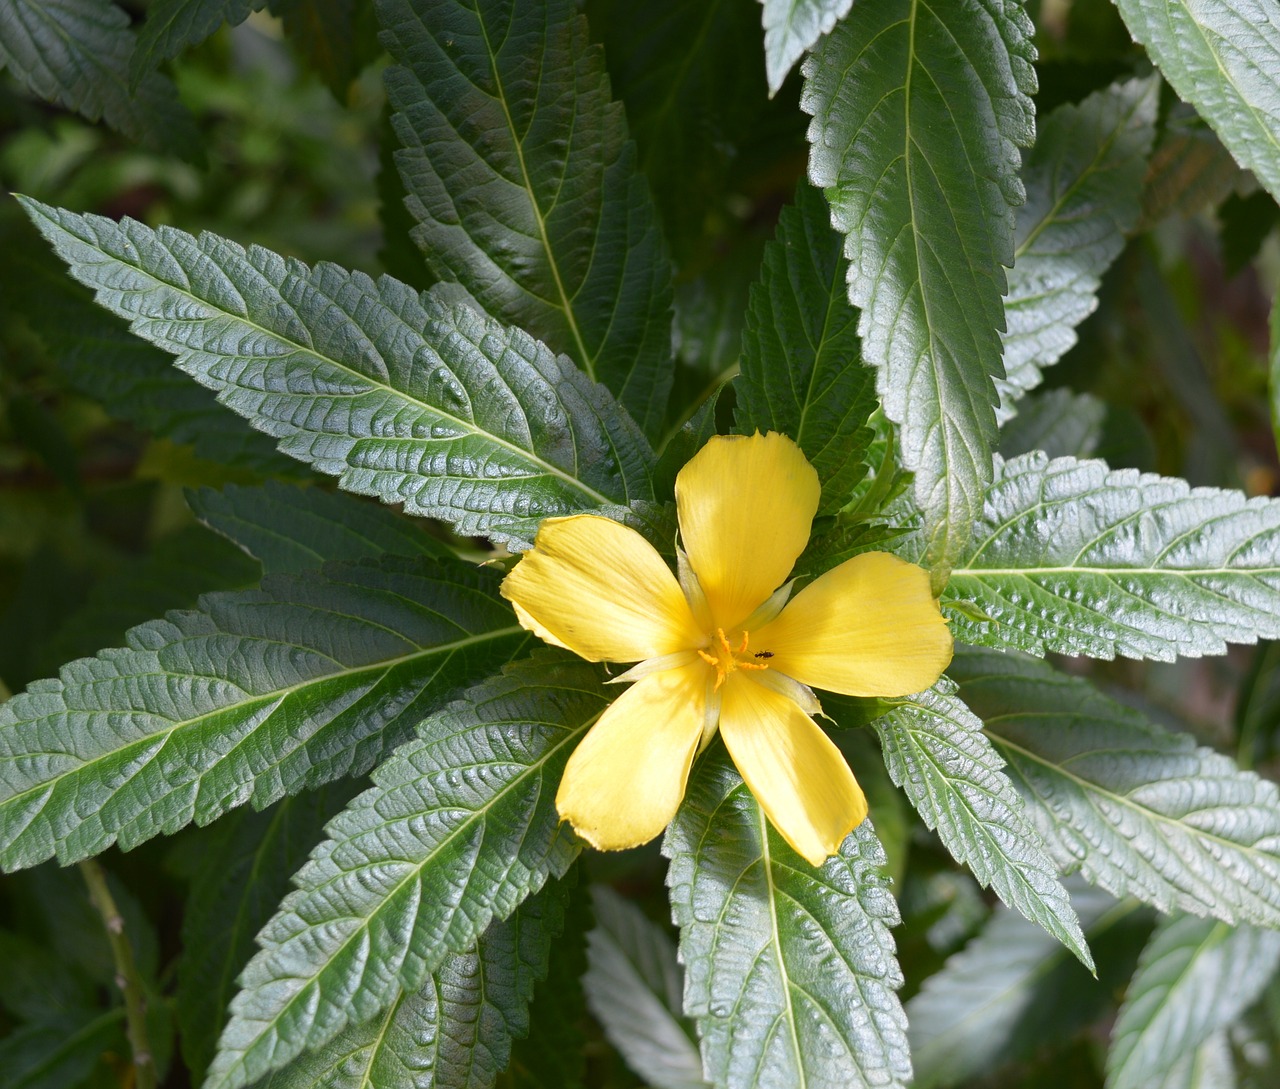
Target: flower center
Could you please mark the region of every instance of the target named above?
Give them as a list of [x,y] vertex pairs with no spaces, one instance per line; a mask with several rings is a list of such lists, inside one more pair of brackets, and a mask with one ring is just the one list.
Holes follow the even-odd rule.
[[722,628],[718,628],[707,650],[698,650],[699,656],[710,665],[714,667],[717,673],[714,690],[718,690],[723,684],[727,675],[737,670],[756,671],[768,669],[769,664],[765,659],[772,657],[770,652],[762,651],[752,655],[748,653],[749,633],[742,630],[740,644],[736,647],[730,642]]

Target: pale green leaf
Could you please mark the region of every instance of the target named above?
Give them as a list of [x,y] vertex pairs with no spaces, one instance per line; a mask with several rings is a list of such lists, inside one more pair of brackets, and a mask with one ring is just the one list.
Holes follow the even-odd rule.
[[196,238],[181,231],[59,211],[23,198],[28,213],[81,282],[95,289],[99,303],[130,319],[133,332],[178,356],[176,365],[219,394],[220,401],[278,439],[281,450],[338,478],[342,486],[454,524],[458,531],[527,545],[540,518],[651,498],[648,465],[652,457],[644,439],[603,389],[519,329],[508,329],[462,305],[447,305],[430,292],[422,296],[387,276],[377,281],[324,263],[313,268],[254,246],[248,250],[208,233]]
[[1225,1029],[1213,1034],[1193,1052],[1183,1055],[1158,1085],[1153,1085],[1149,1089],[1235,1089],[1237,1083],[1230,1036]]
[[1145,948],[1112,1031],[1112,1045],[1107,1058],[1107,1089],[1146,1089],[1161,1085],[1179,1065],[1193,1061],[1196,1050],[1218,1030],[1228,1027],[1261,994],[1280,964],[1280,933],[1244,925],[1233,927],[1216,920],[1178,914],[1161,922]]
[[765,58],[770,94],[776,94],[796,62],[841,20],[848,14],[854,0],[760,0],[763,6],[762,21],[765,34]]
[[1155,77],[1118,84],[1093,94],[1080,103],[1060,106],[1039,124],[1035,145],[1027,155],[1023,174],[1028,202],[1018,211],[1015,256],[1005,303],[1004,379],[996,381],[1002,399],[1000,415],[1011,414],[1013,401],[1041,381],[1041,370],[1057,361],[1077,341],[1075,327],[1096,308],[1101,276],[1120,252],[1139,218],[1141,193],[1154,131],[1159,83]]
[[775,831],[721,748],[696,767],[683,804],[665,837],[663,851],[671,860],[668,878],[673,913],[680,930],[680,956],[685,969],[685,1010],[699,1025],[706,1076],[719,1088],[790,1089],[800,1085],[902,1087],[911,1079],[905,1019],[896,991],[903,981],[889,928],[899,921],[896,905],[879,870],[886,858],[868,821],[846,838],[839,854],[815,869],[793,852]]
[[409,735],[418,719],[458,689],[508,661],[527,640],[498,591],[498,575],[461,564],[391,558],[379,564],[333,565],[321,573],[269,578],[259,591],[207,595],[199,611],[179,612],[132,629],[125,646],[65,665],[58,679],[38,681],[0,708],[0,865],[12,870],[55,856],[65,863],[94,854],[117,842],[126,849],[158,833],[171,833],[193,821],[202,824],[247,801],[259,806],[333,779],[363,773]]
[[1008,646],[1041,655],[1048,651],[1110,659],[1116,656],[1161,659],[1224,653],[1227,643],[1248,643],[1280,636],[1280,501],[1218,489],[1192,488],[1183,480],[1108,468],[1105,463],[1033,453],[999,464],[973,542],[956,563],[944,600],[972,602],[991,622],[978,622],[956,611],[952,623],[957,640],[991,646]]
[[374,772],[374,784],[328,826],[329,836],[295,878],[296,887],[258,938],[262,950],[247,967],[205,1089],[227,1089],[248,1084],[304,1052],[324,1045],[350,1024],[360,1024],[384,1012],[405,991],[414,992],[452,954],[468,951],[494,918],[504,918],[550,877],[563,874],[581,848],[556,811],[553,797],[569,754],[612,699],[603,669],[557,652],[545,652],[468,691],[466,698],[423,720],[414,739]]
[[943,844],[958,861],[966,864],[981,884],[992,888],[1005,903],[1062,941],[1091,971],[1094,965],[1078,921],[1039,833],[1024,814],[1022,800],[1003,768],[1004,763],[982,732],[982,723],[954,694],[954,686],[945,680],[933,688],[902,701],[872,723],[879,734],[889,775],[906,793],[926,825],[937,832]]
[[635,906],[603,885],[592,888],[596,925],[588,936],[588,969],[583,981],[590,1008],[612,1044],[620,1051],[633,1071],[652,1089],[704,1089],[702,1062],[696,1042],[682,1012],[683,976],[674,941]]
[[1107,406],[1103,401],[1088,393],[1073,393],[1070,389],[1060,388],[1031,394],[1019,400],[1016,416],[1004,424],[1001,431],[999,453],[1007,460],[1035,450],[1042,450],[1050,458],[1064,457],[1087,458],[1095,452],[1101,439]]
[[573,1],[437,0],[429,5],[402,0],[378,0],[384,43],[398,64],[385,75],[401,149],[396,156],[417,226],[414,236],[435,278],[460,285],[485,311],[538,337],[608,386],[651,438],[659,432],[672,376],[670,261],[620,103],[612,102],[602,49],[590,42],[585,21]]
[[148,7],[130,62],[130,85],[135,87],[161,63],[176,56],[184,50],[206,39],[224,24],[237,25],[245,20],[252,11],[262,7],[266,0],[154,0]]
[[1059,673],[1045,663],[990,651],[966,651],[957,655],[948,673],[961,684],[961,697],[986,723],[986,731],[1028,802],[1028,811],[1060,865],[1079,868],[1085,877],[1118,896],[1133,895],[1167,912],[1179,910],[1280,928],[1280,790],[1271,782],[1237,768],[1229,758],[1195,745],[1189,735],[1170,733],[1146,721],[1139,713],[1099,693],[1085,680]]
[[996,440],[996,379],[1003,378],[1000,338],[1007,266],[1013,264],[1014,209],[1025,197],[1018,177],[1019,147],[1030,144],[1033,133],[1031,24],[1021,6],[992,0],[929,6],[910,0],[862,0],[806,62],[802,107],[812,115],[809,177],[827,192],[834,224],[846,237],[850,299],[859,309],[864,358],[878,369],[878,388],[886,415],[900,427],[901,460],[913,473],[917,505],[925,516],[928,560],[939,586],[969,538],[991,476],[991,452]]
[[1116,0],[1116,5],[1135,39],[1145,46],[1161,73],[1183,99],[1195,106],[1240,164],[1251,170],[1272,195],[1280,198],[1280,21],[1270,0]]

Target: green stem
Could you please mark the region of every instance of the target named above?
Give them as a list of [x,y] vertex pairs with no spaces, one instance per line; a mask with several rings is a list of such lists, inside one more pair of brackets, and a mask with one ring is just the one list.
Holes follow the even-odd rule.
[[134,1089],[156,1089],[156,1073],[146,1025],[146,1000],[130,942],[125,932],[125,922],[110,892],[105,871],[95,859],[88,859],[78,864],[87,886],[90,900],[101,917],[112,952],[116,973],[116,982],[123,995],[125,1003],[126,1032],[132,1053],[135,1072]]

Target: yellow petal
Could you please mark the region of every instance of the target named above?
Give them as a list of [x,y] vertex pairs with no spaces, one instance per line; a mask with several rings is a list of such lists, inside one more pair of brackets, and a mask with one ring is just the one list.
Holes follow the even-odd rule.
[[786,578],[807,542],[821,492],[817,475],[796,444],[785,436],[772,432],[767,435],[714,437],[678,473],[675,489],[682,542],[707,599],[716,625],[730,631],[756,609]]
[[751,634],[751,647],[771,653],[770,667],[814,687],[854,696],[902,696],[920,691],[934,684],[952,659],[952,636],[931,593],[928,572],[887,553],[874,552],[858,555],[819,577],[791,600],[775,620]]
[[654,548],[637,532],[604,516],[582,515],[544,520],[531,550],[526,552],[502,584],[502,594],[513,603],[520,623],[546,641],[565,648],[591,661],[639,661],[697,647],[705,638],[696,626],[678,582]]
[[619,850],[644,844],[659,834],[671,820],[683,797],[690,768],[702,737],[709,668],[700,660],[694,664],[645,677],[623,693],[602,716],[569,758],[556,799],[557,811],[584,840],[601,850]]
[[837,851],[843,839],[868,815],[865,798],[842,754],[826,734],[791,699],[735,673],[723,685],[720,730],[731,757],[772,824],[795,851],[816,867]]

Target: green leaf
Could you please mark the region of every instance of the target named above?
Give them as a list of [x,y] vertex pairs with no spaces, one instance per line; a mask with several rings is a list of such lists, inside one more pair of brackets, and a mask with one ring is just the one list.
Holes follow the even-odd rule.
[[324,824],[354,794],[354,783],[344,781],[284,799],[264,812],[238,810],[219,820],[202,846],[201,863],[188,895],[182,928],[183,955],[178,962],[176,1009],[184,1059],[194,1082],[198,1084],[214,1055],[228,1004],[234,996],[236,975],[257,949],[253,940],[290,888],[289,879],[321,839]]
[[689,1024],[682,1014],[683,977],[674,941],[635,906],[606,887],[597,885],[592,890],[597,925],[588,936],[588,969],[583,981],[592,1012],[601,1023],[610,1042],[620,1051],[633,1071],[652,1089],[704,1089],[701,1058]]
[[605,391],[531,337],[429,293],[422,296],[388,276],[376,281],[325,263],[314,267],[208,234],[195,238],[183,232],[56,210],[23,197],[27,211],[80,281],[96,290],[99,303],[131,319],[132,331],[178,356],[176,365],[218,393],[220,401],[278,439],[284,452],[339,478],[341,486],[453,523],[459,532],[527,545],[540,518],[650,498],[648,446]]
[[1040,383],[1042,370],[1056,362],[1076,341],[1075,327],[1096,308],[1101,276],[1115,259],[1138,220],[1143,183],[1154,134],[1159,82],[1155,77],[1117,84],[1091,95],[1081,103],[1059,106],[1040,124],[1035,145],[1026,158],[1024,176],[1028,202],[1018,211],[1015,256],[1005,303],[1004,380],[996,380],[1002,399],[1001,415],[1009,415],[1013,400]]
[[1017,415],[1002,426],[999,453],[1007,460],[1038,449],[1051,458],[1064,457],[1087,458],[1093,454],[1101,440],[1107,407],[1103,401],[1088,393],[1073,393],[1070,389],[1058,388],[1028,395],[1018,402]]
[[1161,921],[1144,951],[1112,1031],[1112,1045],[1107,1057],[1107,1089],[1145,1089],[1159,1085],[1183,1062],[1192,1060],[1196,1050],[1218,1030],[1228,1026],[1259,997],[1280,964],[1280,933],[1244,925],[1235,928],[1216,920],[1180,915]]
[[105,1011],[82,1011],[45,1022],[24,1026],[9,1034],[0,1043],[0,1071],[3,1075],[4,1089],[80,1089],[102,1060],[104,1052],[127,1053],[128,1046],[124,1033],[124,1007],[116,1007]]
[[826,203],[817,191],[802,181],[793,206],[782,210],[776,241],[766,247],[760,281],[753,286],[743,339],[740,377],[735,384],[737,429],[744,433],[778,431],[794,438],[818,473],[823,488],[819,513],[832,513],[849,502],[855,486],[866,473],[866,455],[874,434],[864,423],[876,406],[873,369],[862,365],[857,312],[849,304],[845,287],[847,265],[841,254],[839,236],[830,228]]
[[1116,0],[1116,5],[1134,38],[1145,47],[1162,74],[1184,101],[1193,104],[1241,165],[1251,170],[1274,197],[1280,197],[1280,27],[1272,7],[1263,0],[1206,0],[1192,4],[1184,0]]
[[175,613],[131,630],[125,647],[65,665],[58,680],[41,680],[0,708],[0,865],[7,869],[29,866],[55,855],[64,863],[93,855],[117,841],[125,850],[156,834],[211,820],[248,800],[259,806],[336,778],[363,773],[409,735],[414,723],[456,689],[511,659],[527,638],[498,594],[496,574],[469,566],[391,558],[380,564],[332,565],[322,573],[268,578],[260,591],[205,596],[200,611]]
[[1034,130],[1031,24],[1021,6],[990,0],[936,7],[909,0],[864,0],[806,62],[802,108],[813,115],[809,177],[827,192],[834,225],[847,236],[850,299],[859,309],[864,358],[875,366],[885,414],[901,428],[901,460],[915,475],[916,504],[925,515],[928,563],[940,588],[949,567],[968,542],[992,474],[991,452],[996,440],[996,379],[1003,378],[1000,340],[1007,265],[1013,264],[1014,207],[1023,201],[1017,146],[1030,144]]
[[158,151],[172,149],[187,158],[200,157],[200,138],[190,115],[183,106],[171,81],[154,71],[141,80],[136,95],[130,89],[129,65],[135,42],[128,15],[109,0],[8,0],[0,9],[0,64],[30,92],[54,104],[78,112],[92,122],[102,119],[121,133]]
[[912,1089],[928,1089],[963,1082],[975,1075],[992,1073],[1003,1063],[1019,1060],[1051,1043],[1065,1039],[1107,1008],[1113,986],[1122,987],[1133,960],[1125,954],[1142,942],[1144,914],[1133,900],[1120,903],[1078,881],[1072,883],[1072,900],[1091,945],[1098,952],[1098,965],[1106,984],[1093,979],[1055,938],[1008,909],[998,908],[980,934],[923,983],[922,988],[906,1005],[915,1078]]
[[765,36],[765,58],[770,94],[776,94],[792,68],[805,52],[814,47],[820,38],[831,31],[838,20],[845,18],[854,0],[760,0],[763,6],[762,19]]
[[1041,655],[1049,651],[1110,659],[1117,655],[1170,661],[1176,657],[1224,653],[1228,643],[1249,643],[1280,636],[1280,502],[1266,498],[1247,499],[1240,492],[1191,487],[1183,480],[1108,468],[1103,461],[1051,460],[1039,451],[999,464],[973,542],[956,564],[945,597],[972,602],[993,620],[979,624],[957,614],[952,627],[958,640],[989,646],[1006,646]]
[[555,882],[519,905],[509,919],[492,922],[471,950],[451,956],[415,992],[402,991],[379,1017],[351,1026],[318,1051],[310,1052],[256,1085],[260,1089],[489,1089],[509,1059],[513,1040],[529,1031],[528,1005],[536,982],[546,977],[552,943],[562,929],[567,889]]
[[548,651],[511,668],[418,725],[418,736],[373,773],[374,784],[329,825],[329,836],[295,878],[296,888],[257,939],[263,948],[246,970],[205,1089],[232,1089],[246,1084],[387,1009],[403,990],[416,991],[450,954],[468,951],[493,918],[503,918],[550,877],[564,874],[580,847],[555,810],[554,794],[570,752],[610,702],[603,669]]
[[259,560],[265,573],[299,573],[335,560],[377,559],[385,554],[439,558],[450,555],[446,547],[427,534],[426,527],[387,508],[340,492],[332,493],[319,488],[301,488],[270,481],[261,487],[239,487],[232,485],[220,491],[209,489],[186,493],[188,504],[197,518]]
[[176,56],[184,50],[206,39],[224,24],[234,26],[244,21],[252,11],[262,7],[266,0],[155,0],[147,7],[147,16],[139,33],[129,64],[130,86],[132,90],[163,62]]
[[664,839],[663,851],[671,860],[668,881],[674,918],[680,928],[680,956],[686,970],[685,1009],[698,1023],[706,1074],[716,1086],[791,1089],[797,1084],[902,1087],[911,1079],[905,1018],[895,991],[903,983],[889,928],[899,921],[897,907],[879,870],[886,860],[869,822],[864,822],[843,843],[840,854],[816,870],[794,853],[769,825],[763,811],[719,747],[694,770],[684,802]]
[[1229,153],[1191,107],[1176,101],[1162,120],[1162,133],[1152,153],[1142,199],[1143,209],[1137,230],[1145,232],[1168,217],[1190,218],[1206,208],[1217,205],[1241,183],[1244,174]]
[[1234,1089],[1237,1084],[1230,1035],[1224,1030],[1213,1034],[1193,1052],[1184,1055],[1160,1084],[1158,1089]]
[[992,888],[1005,903],[1064,943],[1092,972],[1094,964],[1077,919],[1041,837],[1025,815],[1021,797],[1003,769],[1004,762],[983,735],[981,721],[953,694],[954,686],[945,682],[899,703],[873,723],[882,743],[886,767],[894,782],[905,791],[928,828],[936,830],[943,844],[958,861],[965,863],[983,886]]
[[957,655],[948,673],[961,684],[961,696],[986,723],[986,733],[1005,759],[1052,854],[1062,866],[1078,866],[1085,877],[1117,896],[1132,895],[1166,912],[1179,910],[1280,928],[1280,793],[1275,784],[1237,768],[1229,758],[1197,746],[1188,735],[1167,732],[1093,689],[1085,680],[1061,674],[1045,663],[990,651],[966,651]]
[[435,278],[460,285],[486,311],[540,338],[608,386],[651,438],[658,436],[671,383],[671,271],[669,258],[620,103],[611,101],[602,50],[588,40],[586,23],[571,0],[514,4],[513,0],[438,0],[425,6],[406,0],[378,0],[384,43],[398,63],[385,76],[402,150],[396,156],[409,195],[407,204],[419,224],[414,235]]
[[379,56],[376,21],[372,6],[365,0],[267,0],[268,10],[282,21],[286,38],[311,70],[318,74],[339,101],[345,102],[349,85],[364,67]]
[[1272,302],[1269,326],[1270,353],[1269,364],[1269,397],[1271,412],[1273,440],[1280,451],[1280,286]]

